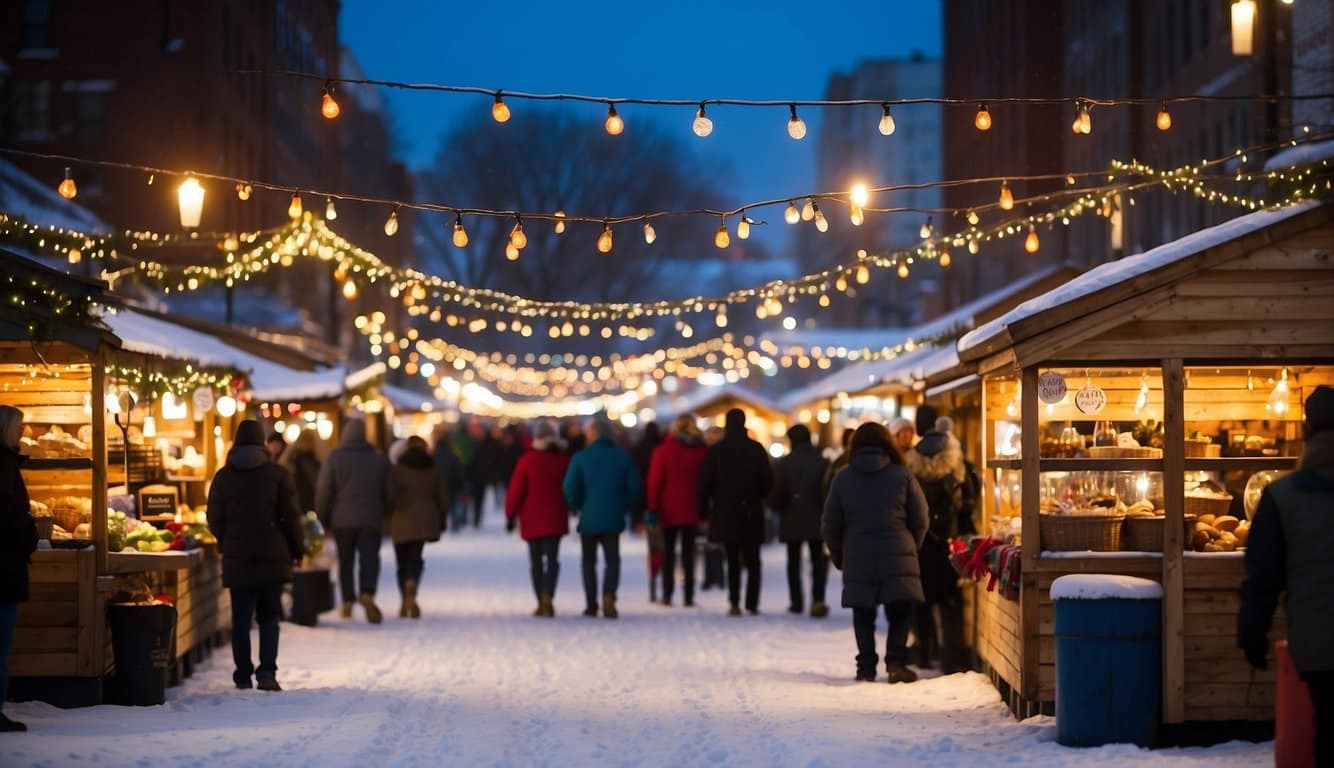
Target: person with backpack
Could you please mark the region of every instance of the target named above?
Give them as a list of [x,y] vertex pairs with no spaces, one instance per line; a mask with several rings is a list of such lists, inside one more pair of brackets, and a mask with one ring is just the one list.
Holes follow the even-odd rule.
[[927,534],[919,552],[920,570],[925,601],[917,606],[915,628],[919,665],[928,666],[938,663],[943,674],[948,674],[965,669],[962,606],[963,601],[957,575],[950,562],[950,540],[958,535],[959,521],[964,505],[964,488],[967,476],[961,445],[952,433],[953,420],[941,416],[906,456],[907,465],[916,477],[927,501],[929,518]]
[[822,483],[828,464],[813,444],[811,433],[805,425],[797,424],[786,431],[792,451],[776,463],[774,487],[770,499],[772,509],[780,515],[779,539],[787,545],[787,576],[790,598],[789,613],[800,614],[804,612],[804,593],[801,575],[802,546],[809,548],[812,576],[812,589],[810,613],[812,618],[825,618],[829,612],[825,597],[829,564],[820,530],[820,520],[823,508]]

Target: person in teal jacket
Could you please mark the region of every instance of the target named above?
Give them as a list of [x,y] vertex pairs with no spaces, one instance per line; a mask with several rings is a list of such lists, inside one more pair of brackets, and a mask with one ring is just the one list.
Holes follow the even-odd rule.
[[594,617],[598,614],[596,561],[598,546],[602,547],[605,563],[605,570],[602,593],[602,613],[607,618],[617,618],[616,595],[620,573],[619,536],[626,529],[627,519],[642,493],[642,481],[631,456],[612,441],[610,423],[598,417],[584,427],[590,443],[573,457],[563,482],[563,493],[570,509],[576,511],[580,518],[578,526],[582,548],[582,572],[586,598],[585,616]]

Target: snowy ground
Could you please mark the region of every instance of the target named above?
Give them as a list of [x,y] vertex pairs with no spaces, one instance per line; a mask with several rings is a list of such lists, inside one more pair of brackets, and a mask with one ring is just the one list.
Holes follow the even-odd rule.
[[[0,766],[208,766],[672,765],[852,766],[857,765],[1164,765],[1255,766],[1272,764],[1272,744],[1231,743],[1212,748],[1151,752],[1121,745],[1081,751],[1059,747],[1050,717],[1016,723],[984,676],[972,674],[924,680],[913,685],[855,683],[850,613],[839,608],[824,622],[788,615],[782,551],[766,547],[761,617],[726,618],[723,594],[704,591],[693,610],[648,604],[643,540],[626,536],[620,620],[583,618],[577,540],[566,539],[555,621],[533,619],[525,550],[516,536],[504,536],[495,517],[483,532],[468,531],[429,547],[421,621],[397,620],[390,547],[385,546],[380,601],[388,617],[379,628],[327,614],[318,629],[283,624],[279,663],[283,694],[232,690],[229,654],[218,653],[158,708],[99,707],[64,711],[40,703],[8,704],[5,713],[30,725],[29,734],[0,734]],[[836,575],[830,588],[836,605],[839,585]]]

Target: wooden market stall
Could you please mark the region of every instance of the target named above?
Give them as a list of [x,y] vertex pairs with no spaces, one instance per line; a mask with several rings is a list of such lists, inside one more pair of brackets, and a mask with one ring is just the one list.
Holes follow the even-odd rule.
[[742,410],[746,415],[747,428],[755,439],[767,448],[782,441],[788,426],[787,417],[779,405],[763,395],[733,384],[727,384],[717,387],[698,388],[685,397],[658,406],[658,416],[664,429],[671,425],[665,421],[682,414],[691,413],[714,426],[723,426],[726,412],[734,408]]
[[1162,722],[1171,724],[1200,721],[1273,720],[1274,676],[1251,670],[1235,646],[1235,620],[1242,577],[1247,505],[1257,497],[1259,483],[1296,466],[1302,447],[1302,402],[1315,385],[1334,383],[1334,207],[1309,203],[1287,209],[1251,214],[1121,261],[1105,264],[971,332],[959,341],[959,356],[982,374],[986,503],[991,532],[1021,542],[1021,573],[1017,601],[980,588],[971,591],[967,619],[972,647],[1018,716],[1051,711],[1056,696],[1053,610],[1048,591],[1054,578],[1074,572],[1133,574],[1163,584]]

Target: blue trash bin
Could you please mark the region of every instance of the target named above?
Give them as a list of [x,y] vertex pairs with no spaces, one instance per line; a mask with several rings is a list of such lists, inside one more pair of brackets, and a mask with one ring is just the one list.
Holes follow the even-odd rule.
[[1056,711],[1058,743],[1068,746],[1089,747],[1112,743],[1131,743],[1146,747],[1154,746],[1161,719],[1161,585],[1149,580],[1123,576],[1078,573],[1057,578],[1051,588],[1055,617],[1056,653]]

